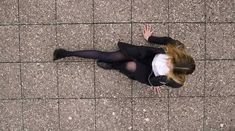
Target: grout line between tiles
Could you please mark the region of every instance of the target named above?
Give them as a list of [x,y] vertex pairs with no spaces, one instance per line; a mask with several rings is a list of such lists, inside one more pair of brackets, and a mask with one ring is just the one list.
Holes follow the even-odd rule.
[[[57,92],[57,100],[58,112],[58,129],[60,130],[61,127],[60,122],[60,99],[58,99],[60,97],[59,88],[59,72],[58,74],[59,70],[59,64],[60,63],[56,62],[56,78]],[[58,32],[57,17],[57,0],[54,0],[55,6],[54,4],[55,8],[55,17],[54,15],[56,23],[55,28],[55,36],[56,34],[55,38],[56,44],[56,48],[58,48]]]
[[[206,61],[204,63],[204,81],[203,85],[204,83],[203,87],[204,85],[203,92],[204,95],[203,100],[203,130],[205,130],[205,118],[206,120],[205,111],[205,105],[206,107],[205,103],[206,105],[205,99],[206,101],[205,97],[206,96],[205,92],[206,93],[205,89],[206,91]],[[206,57],[207,52],[206,47],[206,41],[207,43],[206,39],[207,35],[207,29],[206,31],[207,25],[207,18],[206,9],[206,5],[207,1],[205,0],[204,1],[204,11],[205,23],[204,32],[205,30],[204,35],[205,35],[204,40],[205,38],[204,45],[204,57],[205,61],[207,58]]]
[[[21,41],[20,36],[20,25],[16,25],[18,26],[18,38],[19,52],[18,57],[19,55],[19,69],[20,67],[19,71],[20,75],[19,73],[20,80],[21,96],[21,115],[22,127],[21,127],[23,131],[24,129],[24,106],[23,106],[24,104],[22,99],[24,98],[23,93],[22,78],[22,70],[21,55],[21,44],[20,39]],[[17,11],[18,9],[17,13],[18,23],[20,23],[20,4],[19,0],[17,0],[17,9],[18,7]]]
[[[74,97],[64,98],[43,98],[39,97],[37,98],[22,98],[24,99],[18,98],[1,98],[0,101],[8,100],[6,101],[13,100],[11,101],[20,100],[18,101],[23,100],[58,100],[56,99],[62,100],[77,99],[75,100],[82,99],[80,100],[85,99],[83,100],[88,99],[86,100],[90,99],[92,100],[93,99],[101,99],[99,100],[104,99],[166,99],[169,97],[120,97],[116,98],[112,97],[96,97],[98,98],[93,97],[79,98]],[[169,98],[205,98],[203,97],[208,98],[224,98],[235,97],[235,95],[230,95],[228,96],[172,96]]]
[[[147,22],[149,21],[141,22],[130,22],[126,21],[128,22],[104,22],[84,23],[86,22],[80,23],[60,23],[62,22],[55,23],[57,22],[53,23],[0,23],[0,26],[16,26],[21,25],[25,26],[30,25],[50,25],[54,26],[59,25],[68,25],[85,24],[92,24],[90,25],[97,24],[132,24],[130,23],[137,24],[165,24],[163,23],[168,24],[202,24],[206,23],[202,21],[200,22],[171,22],[167,21],[165,22],[161,21],[157,22]],[[206,22],[209,24],[235,24],[235,22]]]
[[[167,130],[169,131],[170,129],[170,92],[168,88],[167,93],[168,91],[167,100]],[[170,8],[170,4],[169,0],[167,0],[167,7],[168,7],[167,11],[168,15],[167,13],[168,17],[167,19],[169,22],[170,18],[169,19],[170,15],[169,12]],[[167,23],[167,36],[170,37],[170,25],[171,24]]]
[[[96,91],[96,74],[95,70],[96,68],[95,63],[96,65],[95,60],[93,60],[93,70],[94,73],[93,76],[94,74],[93,79],[94,84],[93,82],[94,90],[94,99],[95,97],[94,102],[94,116],[95,114],[94,119],[95,119],[94,122],[95,131],[97,130],[97,106]],[[95,19],[95,14],[94,10],[95,6],[95,2],[96,1],[92,0],[92,36],[93,34],[92,39],[93,45],[93,49],[95,49],[95,29],[94,25],[95,27],[94,23]]]
[[[133,92],[134,84],[133,86],[134,83],[132,79],[131,81],[131,128],[132,126],[131,130],[133,131],[134,129],[134,115],[133,117],[134,113],[134,108],[133,101],[134,103],[133,98]],[[131,44],[133,44],[133,13],[132,15],[133,11],[133,0],[131,0],[131,7],[130,11],[131,19],[131,25],[130,23],[131,29]]]

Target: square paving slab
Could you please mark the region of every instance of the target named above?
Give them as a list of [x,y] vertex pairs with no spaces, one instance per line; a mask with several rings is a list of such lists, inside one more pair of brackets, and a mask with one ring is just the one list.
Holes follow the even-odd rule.
[[206,57],[209,59],[235,59],[235,37],[235,25],[234,23],[232,24],[208,24],[207,27],[206,32],[207,30],[206,41]]
[[134,130],[137,131],[146,131],[144,130],[152,131],[156,130],[156,129],[160,131],[168,130],[168,99],[166,98],[150,98],[148,99],[134,99],[133,106],[134,104],[133,111],[133,120]]
[[5,130],[22,130],[22,102],[17,100],[0,100],[0,130],[4,131]]
[[131,0],[114,0],[116,1],[110,0],[94,0],[94,22],[130,22],[131,20]]
[[169,20],[173,22],[204,22],[205,20],[204,10],[205,6],[205,1],[203,0],[169,0]]
[[53,57],[52,56],[53,52],[56,47],[56,33],[55,26],[43,25],[30,25],[28,26],[21,26],[20,31],[21,31],[20,35],[21,41],[20,39],[21,60],[24,61],[28,62],[28,61],[32,62],[39,61],[52,61]]
[[88,98],[90,97],[94,97],[94,63],[92,62],[81,62],[77,63],[60,63],[58,67],[58,79],[59,93],[60,97],[67,98],[79,98],[84,97]]
[[207,21],[210,22],[235,22],[235,13],[234,15],[235,9],[234,0],[207,0],[206,9]]
[[23,96],[26,98],[56,98],[58,97],[57,88],[56,68],[56,64],[52,63],[26,63],[21,65],[21,75],[23,92]]
[[18,21],[18,17],[17,19],[18,13],[18,5],[17,0],[1,0],[0,3],[0,23],[17,23]]
[[105,51],[115,51],[119,48],[117,46],[118,41],[129,43],[131,43],[131,25],[129,24],[96,24],[94,28],[95,29],[94,44],[95,49]]
[[130,99],[104,99],[100,100],[98,99],[96,105],[97,112],[96,114],[97,122],[96,128],[97,126],[97,131],[111,131],[109,130],[116,131],[124,130],[127,131],[132,130],[131,111],[131,103]]
[[132,11],[132,13],[133,21],[138,22],[166,22],[168,19],[168,2],[165,0],[134,0],[132,4],[133,4]]
[[59,124],[58,104],[58,100],[47,100],[43,99],[37,100],[39,99],[35,99],[33,100],[24,100],[23,103],[23,110],[24,128],[26,130],[58,130],[59,128]]
[[19,61],[19,34],[18,36],[19,31],[17,26],[1,26],[0,29],[0,57],[0,62],[15,62]]
[[64,99],[60,100],[60,129],[64,131],[76,130],[77,131],[95,131],[95,101],[90,99],[91,100],[77,99],[78,100],[73,99],[69,100],[70,99]]
[[55,4],[53,0],[19,0],[19,10],[20,22],[23,23],[54,23],[55,21]]
[[226,96],[235,95],[235,90],[234,86],[235,80],[235,61],[222,61],[224,62],[218,61],[210,61],[206,63],[206,86],[205,90],[206,92],[206,96]]
[[178,130],[182,131],[195,130],[203,130],[203,98],[191,98],[181,97],[179,98],[172,98],[171,97],[169,107],[170,105],[169,114],[169,124],[170,130]]
[[0,91],[0,99],[21,98],[21,91],[20,74],[20,64],[6,63],[0,63],[0,84],[1,82]]
[[91,0],[57,0],[57,18],[59,23],[88,23],[93,22],[93,1]]
[[213,98],[208,98],[206,99],[205,112],[205,130],[216,130],[231,131],[235,130],[235,120],[234,122],[235,116],[235,97],[219,98],[221,97],[211,97]]

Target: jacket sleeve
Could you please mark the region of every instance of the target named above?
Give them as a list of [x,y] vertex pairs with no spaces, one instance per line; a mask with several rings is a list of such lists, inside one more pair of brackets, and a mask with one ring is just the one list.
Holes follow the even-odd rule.
[[162,48],[149,47],[145,46],[138,46],[125,43],[121,42],[118,42],[118,46],[121,52],[130,57],[138,59],[143,59],[147,57],[151,56],[155,54],[165,54],[165,50]]
[[150,36],[148,40],[148,42],[153,43],[151,44],[166,45],[171,44],[175,46],[177,48],[184,50],[185,49],[185,45],[179,41],[177,40],[175,40],[169,37],[162,37]]
[[154,77],[150,78],[149,83],[150,81],[150,85],[155,86],[159,86],[164,85],[174,88],[178,88],[182,86],[184,86],[180,84],[171,79],[167,79],[167,76],[156,76],[158,77]]
[[152,43],[153,44],[166,45],[170,43],[174,43],[175,40],[169,37],[161,37],[151,36],[148,38],[148,42]]

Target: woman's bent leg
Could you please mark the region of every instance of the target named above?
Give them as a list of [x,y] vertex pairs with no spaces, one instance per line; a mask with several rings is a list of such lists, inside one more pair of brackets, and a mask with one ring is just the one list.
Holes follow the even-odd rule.
[[113,68],[118,70],[122,73],[129,77],[130,78],[138,81],[142,83],[148,84],[148,77],[151,72],[151,66],[149,67],[143,64],[136,61],[129,61],[125,62],[117,63],[113,64]]

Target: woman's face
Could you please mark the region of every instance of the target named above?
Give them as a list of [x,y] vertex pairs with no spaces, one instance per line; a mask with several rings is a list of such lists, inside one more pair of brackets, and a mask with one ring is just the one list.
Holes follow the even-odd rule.
[[170,59],[167,60],[167,65],[170,70],[174,69],[173,68],[172,60]]

